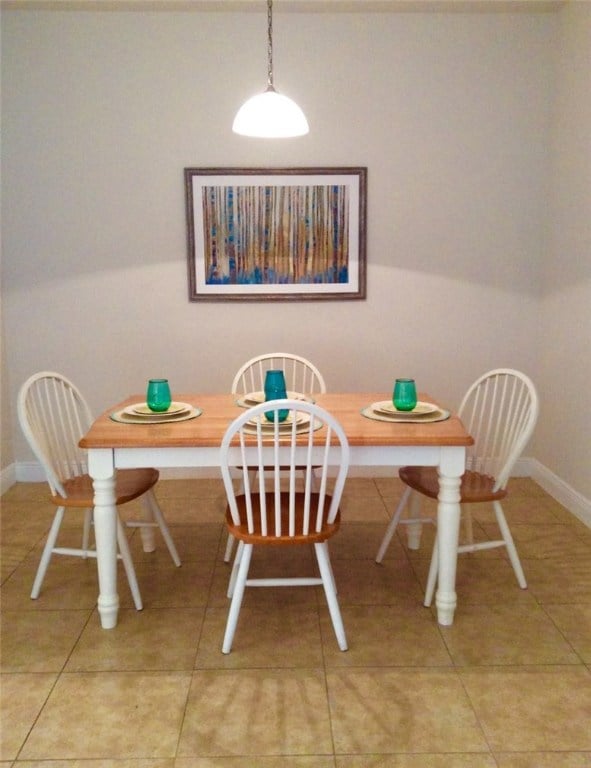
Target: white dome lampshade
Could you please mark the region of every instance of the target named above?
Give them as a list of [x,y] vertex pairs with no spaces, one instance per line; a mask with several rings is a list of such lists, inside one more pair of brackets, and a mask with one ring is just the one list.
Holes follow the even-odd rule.
[[284,138],[295,137],[307,134],[309,130],[308,122],[301,108],[292,100],[276,91],[273,84],[272,47],[272,0],[268,0],[268,80],[267,89],[262,93],[248,99],[237,112],[232,128],[233,132],[241,135],[264,138]]
[[232,130],[236,133],[241,135],[264,138],[285,138],[306,135],[309,131],[309,126],[306,118],[300,107],[292,100],[276,91],[271,85],[265,92],[254,96],[245,102],[237,113],[233,123]]

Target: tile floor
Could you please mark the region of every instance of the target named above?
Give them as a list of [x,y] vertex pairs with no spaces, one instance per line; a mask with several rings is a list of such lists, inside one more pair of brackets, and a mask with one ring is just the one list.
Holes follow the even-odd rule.
[[[117,629],[101,630],[95,605],[97,590],[95,562],[61,557],[53,560],[39,600],[30,601],[29,592],[53,509],[41,484],[16,484],[2,498],[1,728],[0,767],[28,768],[548,768],[591,767],[591,531],[528,479],[513,479],[506,511],[522,557],[530,588],[521,591],[501,550],[461,556],[458,568],[458,609],[453,627],[442,628],[421,602],[434,528],[426,525],[420,551],[408,551],[402,528],[380,567],[373,560],[390,511],[401,493],[398,479],[349,479],[344,498],[342,528],[330,546],[350,650],[338,651],[322,594],[316,588],[248,590],[231,655],[219,652],[228,607],[225,592],[229,570],[223,559],[225,536],[220,522],[224,505],[222,485],[215,480],[161,481],[157,491],[184,563],[175,569],[161,540],[156,553],[143,554],[137,530],[132,536],[132,547],[145,607],[141,613],[134,611],[125,579],[119,579],[122,605]],[[485,538],[494,532],[490,509],[475,512],[477,534]],[[274,551],[252,561],[260,573],[272,568],[278,555]],[[64,540],[79,536],[76,513],[69,513]],[[289,571],[308,551],[288,555],[279,567]]]

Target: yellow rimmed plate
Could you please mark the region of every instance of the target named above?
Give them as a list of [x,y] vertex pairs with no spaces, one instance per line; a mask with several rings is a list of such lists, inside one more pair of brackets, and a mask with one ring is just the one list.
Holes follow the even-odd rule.
[[392,401],[385,400],[374,403],[370,406],[375,412],[389,416],[394,416],[402,418],[411,418],[420,417],[435,413],[440,410],[437,405],[428,402],[418,401],[415,407],[412,411],[401,411],[396,408]]
[[170,423],[180,422],[196,418],[202,414],[202,409],[193,406],[189,406],[189,410],[171,415],[166,412],[158,414],[154,414],[150,418],[133,412],[129,412],[129,408],[122,409],[111,414],[110,418],[114,421],[127,424],[139,424],[144,425]]
[[126,413],[143,417],[158,417],[163,415],[170,416],[176,416],[188,412],[191,408],[190,404],[179,402],[172,402],[166,411],[156,412],[151,410],[146,403],[136,403],[124,409]]
[[[264,391],[256,391],[245,394],[238,399],[238,405],[245,407],[251,407],[259,404],[265,402],[265,395]],[[299,400],[312,403],[315,402],[312,397],[303,393],[292,391],[287,391],[287,399]]]
[[[255,428],[260,421],[262,431],[269,431],[273,432],[275,427],[275,423],[267,420],[263,413],[259,416],[248,420],[246,424],[254,428]],[[289,413],[285,421],[279,423],[279,431],[285,431],[290,430],[294,421],[293,413]],[[298,413],[295,420],[297,428],[310,422],[310,414]]]
[[443,421],[450,417],[450,411],[442,409],[437,409],[433,412],[421,415],[412,416],[412,412],[408,412],[404,415],[400,412],[395,412],[388,414],[374,410],[373,404],[361,409],[361,413],[364,417],[378,421],[393,423],[422,424]]

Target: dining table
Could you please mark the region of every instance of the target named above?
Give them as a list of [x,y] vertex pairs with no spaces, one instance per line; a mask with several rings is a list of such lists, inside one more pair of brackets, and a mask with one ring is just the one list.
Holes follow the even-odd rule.
[[[193,406],[195,417],[181,420],[123,423],[114,419],[135,403],[145,402],[145,396],[133,395],[105,410],[94,422],[78,444],[87,451],[89,473],[93,480],[94,496],[94,519],[99,589],[97,606],[102,627],[108,629],[116,627],[119,605],[116,574],[117,562],[116,509],[114,492],[117,469],[147,467],[168,468],[219,468],[221,442],[227,427],[243,410],[236,394],[175,394],[173,400]],[[392,396],[381,392],[314,394],[315,402],[328,411],[340,422],[348,438],[350,449],[350,467],[391,467],[393,474],[398,466],[421,465],[438,467],[439,489],[437,508],[438,572],[436,599],[437,621],[442,625],[452,625],[456,606],[455,580],[460,517],[460,481],[465,469],[466,448],[474,442],[458,416],[450,412],[448,418],[432,422],[398,421],[368,418],[364,413],[370,404],[388,400]],[[437,403],[436,399],[419,392],[421,402]]]

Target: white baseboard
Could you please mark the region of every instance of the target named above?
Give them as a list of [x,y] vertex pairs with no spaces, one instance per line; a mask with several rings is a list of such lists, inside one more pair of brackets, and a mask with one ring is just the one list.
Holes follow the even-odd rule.
[[4,468],[0,472],[0,495],[5,493],[17,481],[15,464],[14,463]]
[[[591,528],[591,501],[575,490],[559,477],[534,458],[523,457],[516,463],[512,475],[516,477],[530,477],[555,499],[579,519]],[[4,493],[16,482],[44,482],[45,478],[42,468],[36,461],[14,463],[0,471],[0,493]],[[167,468],[161,470],[161,479],[203,479],[220,477],[219,471],[214,468]],[[352,477],[394,477],[397,469],[389,466],[367,467],[351,466],[348,474]]]
[[41,465],[35,461],[28,461],[26,462],[17,462],[15,472],[15,476],[16,482],[45,482],[46,478]]
[[550,470],[535,459],[530,459],[530,477],[557,501],[561,504],[584,523],[591,528],[591,501],[578,492]]

